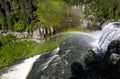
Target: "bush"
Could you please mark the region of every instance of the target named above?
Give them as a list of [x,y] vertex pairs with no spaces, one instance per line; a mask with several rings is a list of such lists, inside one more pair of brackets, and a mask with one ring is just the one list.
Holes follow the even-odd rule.
[[18,21],[18,22],[14,24],[14,30],[17,31],[23,31],[25,28],[22,22]]
[[65,6],[65,4],[63,7],[63,2],[59,0],[45,0],[40,2],[39,2],[37,6],[38,8],[36,12],[37,15],[42,25],[47,27],[48,25],[48,27],[51,26],[56,27],[60,26],[61,23],[65,17],[63,17],[67,14],[67,10]]
[[0,40],[1,44],[4,44],[2,45],[9,43],[10,43],[16,40],[16,37],[12,35],[9,34],[5,36],[0,36]]

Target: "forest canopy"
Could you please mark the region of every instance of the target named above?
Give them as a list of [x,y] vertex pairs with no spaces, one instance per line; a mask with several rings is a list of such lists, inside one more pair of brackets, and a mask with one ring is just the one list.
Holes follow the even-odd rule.
[[[84,11],[85,17],[86,19],[90,19],[95,22],[99,22],[101,23],[108,20],[111,21],[119,21],[120,19],[120,0],[0,0],[0,29],[3,30],[23,31],[29,30],[33,30],[40,27],[61,27],[63,22],[64,22],[64,19],[66,19],[66,16],[69,15],[69,8],[74,5],[79,6],[83,5],[85,6]],[[94,16],[94,18],[89,18],[90,15]]]
[[62,20],[66,14],[67,10],[66,12],[65,6],[63,2],[64,1],[56,0],[0,0],[0,29],[7,30],[12,30],[19,31],[35,29],[35,28],[43,26],[43,27],[47,27],[52,26],[52,27],[56,26],[60,26],[60,24]]
[[120,21],[120,0],[63,0],[70,5],[84,5],[85,7],[85,13],[87,18],[89,15],[93,15],[94,17],[94,21],[99,21],[100,22],[108,20],[113,21]]

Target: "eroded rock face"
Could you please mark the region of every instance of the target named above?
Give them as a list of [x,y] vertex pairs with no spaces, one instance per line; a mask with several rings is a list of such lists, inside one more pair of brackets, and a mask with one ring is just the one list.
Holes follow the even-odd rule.
[[[107,51],[104,58],[105,58],[105,62],[106,64],[117,65],[119,63],[120,59],[120,41],[115,41],[117,40],[113,41],[112,41],[108,47]],[[120,65],[119,64],[119,66],[120,66]]]
[[115,53],[112,53],[109,58],[109,60],[112,64],[116,64],[119,60],[120,59],[120,55]]

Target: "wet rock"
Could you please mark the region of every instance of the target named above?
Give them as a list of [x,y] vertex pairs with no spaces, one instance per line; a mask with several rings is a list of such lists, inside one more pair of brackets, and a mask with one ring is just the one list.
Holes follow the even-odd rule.
[[120,55],[115,53],[112,53],[110,56],[109,60],[112,64],[116,64],[120,59]]
[[105,60],[106,65],[115,65],[119,62],[117,61],[120,61],[120,41],[118,40],[114,40],[116,41],[112,41],[108,47],[107,51],[104,57],[104,62]]

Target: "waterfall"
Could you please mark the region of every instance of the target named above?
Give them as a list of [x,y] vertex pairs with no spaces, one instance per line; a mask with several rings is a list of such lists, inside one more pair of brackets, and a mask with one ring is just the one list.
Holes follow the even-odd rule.
[[[72,34],[73,36],[62,43],[59,47],[54,50],[46,52],[45,54],[39,55],[29,58],[18,64],[16,64],[12,66],[7,67],[7,69],[5,68],[1,69],[0,72],[0,79],[78,79],[77,76],[80,79],[82,78],[82,74],[80,77],[81,71],[79,70],[86,70],[86,61],[87,61],[86,57],[92,55],[94,51],[90,50],[92,49],[96,49],[94,50],[99,54],[100,54],[104,55],[107,50],[108,45],[114,40],[118,40],[120,37],[120,22],[114,22],[112,23],[107,24],[109,25],[105,25],[101,31],[92,32],[92,34],[84,33],[73,32],[68,34]],[[64,35],[65,33],[58,35],[54,38],[51,39],[53,39],[57,38],[60,36]],[[95,79],[103,79],[98,77]],[[95,78],[91,78],[89,79],[93,79]],[[86,72],[83,73],[87,73],[87,70]],[[88,73],[87,75],[89,75]],[[114,79],[116,79],[115,77]]]
[[[40,56],[41,55],[37,55],[33,57],[31,57],[23,61],[22,63],[8,67],[3,68],[5,69],[0,70],[0,79],[26,79],[26,78],[29,73],[30,69],[31,69],[33,64]],[[5,72],[6,72],[6,73],[5,74]],[[4,73],[4,74],[3,75],[3,73]]]
[[106,25],[103,27],[101,36],[98,41],[98,46],[97,46],[100,53],[104,54],[105,51],[106,53],[108,45],[114,40],[118,40],[120,37],[120,22],[114,22],[112,23],[108,23],[110,24]]

